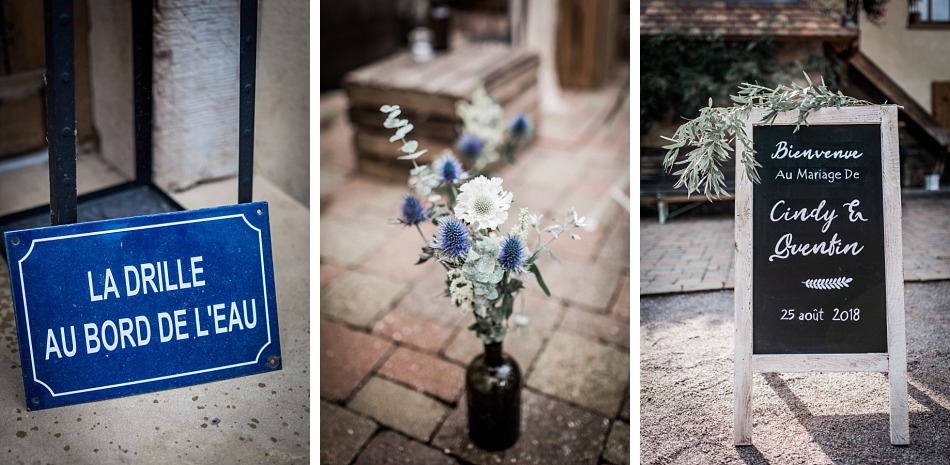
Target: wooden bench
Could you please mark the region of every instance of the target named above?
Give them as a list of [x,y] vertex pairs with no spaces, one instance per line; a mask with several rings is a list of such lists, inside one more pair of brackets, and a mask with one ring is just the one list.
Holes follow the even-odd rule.
[[[642,147],[640,158],[640,202],[641,206],[655,205],[658,211],[659,220],[660,224],[664,224],[671,218],[710,202],[703,193],[694,193],[688,196],[686,187],[673,188],[679,178],[666,170],[662,163],[667,150],[660,148]],[[736,172],[734,163],[728,161],[722,167],[726,180],[726,193],[715,200],[725,201],[734,200]],[[669,204],[686,204],[670,212]],[[677,171],[683,165],[675,165],[673,171]]]

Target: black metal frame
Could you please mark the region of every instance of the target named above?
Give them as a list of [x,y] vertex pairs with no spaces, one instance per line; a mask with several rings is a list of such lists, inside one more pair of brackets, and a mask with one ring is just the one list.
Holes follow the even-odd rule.
[[257,24],[258,0],[241,0],[240,11],[240,88],[239,125],[239,148],[238,203],[248,203],[252,201],[255,96],[256,68]]
[[[90,202],[105,203],[112,196],[135,190],[156,199],[170,209],[165,211],[184,210],[181,206],[152,183],[152,64],[153,0],[132,0],[134,129],[135,133],[135,180],[77,197],[76,176],[76,129],[74,59],[73,2],[68,0],[44,0],[47,100],[47,137],[49,149],[50,181],[50,204],[0,217],[0,231],[12,230],[8,226],[49,212],[52,226],[79,222],[78,208]],[[258,0],[240,0],[240,75],[238,203],[250,203],[252,198],[255,80]],[[156,211],[143,211],[136,214],[160,213]]]
[[50,208],[52,225],[68,224],[77,222],[75,82],[74,69],[74,54],[73,5],[71,1],[44,0],[44,7],[47,101],[47,136],[50,172]]
[[135,181],[142,184],[152,183],[152,126],[153,120],[152,89],[153,49],[152,41],[153,21],[153,0],[132,1],[133,85],[135,148]]

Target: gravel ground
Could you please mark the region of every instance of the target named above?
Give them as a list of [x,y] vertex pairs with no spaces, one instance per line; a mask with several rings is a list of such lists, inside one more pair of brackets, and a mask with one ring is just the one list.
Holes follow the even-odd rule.
[[911,446],[896,447],[889,444],[888,381],[884,373],[760,373],[753,376],[753,446],[734,447],[732,432],[733,334],[733,291],[641,297],[640,463],[661,464],[671,463],[708,464],[743,463],[814,464],[950,464],[950,282],[905,284]]

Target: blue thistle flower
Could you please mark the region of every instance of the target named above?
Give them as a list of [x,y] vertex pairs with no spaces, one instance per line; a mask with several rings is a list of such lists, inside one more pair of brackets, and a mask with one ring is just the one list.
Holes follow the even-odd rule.
[[445,255],[451,258],[462,258],[466,256],[471,246],[469,238],[469,233],[465,225],[457,219],[453,218],[447,218],[440,223],[437,238],[437,245]]
[[461,162],[447,150],[446,151],[443,156],[438,159],[440,164],[437,168],[442,184],[451,184],[457,181],[467,178],[467,173],[464,172]]
[[525,247],[517,237],[513,236],[508,236],[502,244],[498,256],[498,260],[503,268],[510,272],[519,271],[526,261],[526,254]]
[[463,134],[458,142],[459,149],[462,154],[470,158],[474,158],[478,156],[485,145],[483,141],[477,137],[469,134]]
[[513,137],[521,137],[527,134],[530,129],[530,123],[527,118],[523,115],[519,115],[509,124],[509,129]]
[[426,215],[420,202],[416,197],[410,194],[407,194],[404,199],[402,206],[400,219],[406,226],[417,224],[426,220]]

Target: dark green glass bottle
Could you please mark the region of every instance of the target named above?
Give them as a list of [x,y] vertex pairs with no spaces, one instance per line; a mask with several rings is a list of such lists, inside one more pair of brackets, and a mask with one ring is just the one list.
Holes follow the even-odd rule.
[[516,442],[520,434],[522,374],[518,365],[512,357],[503,353],[501,343],[485,344],[485,352],[477,357],[470,363],[466,375],[466,388],[469,434],[475,445],[484,450],[495,451],[509,448]]

